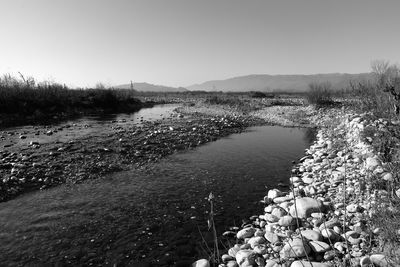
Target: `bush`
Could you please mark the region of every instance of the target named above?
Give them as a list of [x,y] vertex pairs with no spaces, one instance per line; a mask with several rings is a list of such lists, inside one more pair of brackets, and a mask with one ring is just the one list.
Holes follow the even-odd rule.
[[254,91],[256,92],[252,92],[250,93],[250,97],[255,98],[265,98],[268,96],[264,93],[259,91]]
[[356,97],[358,103],[354,106],[363,111],[371,112],[380,117],[391,118],[399,116],[400,110],[400,68],[396,65],[391,65],[385,61],[374,61],[372,64],[372,72],[374,75],[372,80],[356,83],[358,84],[351,83],[350,87],[354,97]]
[[309,104],[313,104],[318,106],[322,106],[329,105],[333,104],[334,102],[332,98],[331,85],[329,82],[319,83],[314,82],[309,84],[309,90],[306,94],[306,99],[308,100]]
[[56,83],[46,82],[36,83],[33,78],[26,79],[21,74],[21,78],[15,77],[8,74],[0,78],[0,113],[7,114],[11,114],[30,115],[34,114],[75,113],[83,111],[133,111],[142,108],[142,103],[135,97],[136,91],[130,90],[121,90],[107,89],[98,85],[98,89],[70,89],[65,86]]

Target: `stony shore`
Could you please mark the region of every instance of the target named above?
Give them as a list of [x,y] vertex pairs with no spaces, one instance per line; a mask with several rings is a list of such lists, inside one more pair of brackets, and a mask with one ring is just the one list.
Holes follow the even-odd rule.
[[[374,186],[378,181],[384,184],[393,182],[394,176],[371,143],[371,137],[365,137],[365,130],[371,127],[377,131],[384,131],[393,126],[392,122],[381,119],[377,120],[368,114],[352,114],[343,110],[320,112],[307,121],[320,126],[315,143],[305,152],[305,156],[294,166],[290,180],[291,189],[286,192],[271,188],[262,201],[266,205],[261,214],[252,216],[252,222],[239,228],[233,228],[225,232],[224,236],[232,236],[232,245],[221,257],[219,266],[234,267],[266,266],[271,267],[299,267],[311,266],[318,267],[341,266],[397,266],[392,260],[379,250],[382,228],[371,225],[371,218],[376,214],[378,209],[387,209],[382,200],[389,198],[391,192]],[[192,266],[209,266],[209,261],[204,259],[195,262]],[[304,108],[304,112],[313,113],[312,109]]]

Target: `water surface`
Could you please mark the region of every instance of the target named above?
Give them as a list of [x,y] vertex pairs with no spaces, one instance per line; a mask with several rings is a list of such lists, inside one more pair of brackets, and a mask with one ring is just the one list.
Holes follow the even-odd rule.
[[222,232],[233,226],[242,224],[242,220],[262,212],[263,207],[259,202],[269,188],[277,187],[279,183],[288,183],[292,162],[302,156],[305,148],[309,146],[313,135],[305,129],[286,128],[274,126],[251,127],[247,132],[230,136],[183,153],[172,155],[144,169],[121,172],[102,179],[78,185],[62,186],[45,191],[28,194],[0,205],[0,258],[3,263],[52,263],[110,265],[117,263],[124,265],[137,265],[139,261],[164,266],[189,263],[197,258],[206,256],[209,252],[202,238],[209,240],[210,234],[207,230],[209,204],[206,199],[210,192],[215,193],[216,219],[218,233]]

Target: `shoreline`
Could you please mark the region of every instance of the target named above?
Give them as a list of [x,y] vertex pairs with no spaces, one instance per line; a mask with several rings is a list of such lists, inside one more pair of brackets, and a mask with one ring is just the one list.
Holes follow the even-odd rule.
[[[275,189],[270,189],[262,201],[265,205],[264,213],[252,216],[252,222],[240,228],[235,232],[228,231],[224,233],[228,236],[234,233],[235,237],[231,240],[233,244],[218,261],[223,262],[218,266],[274,266],[278,267],[317,266],[323,267],[334,266],[366,266],[371,263],[377,266],[392,266],[393,262],[379,249],[382,240],[380,227],[370,225],[373,218],[382,208],[390,208],[389,202],[382,202],[381,198],[387,198],[391,194],[385,189],[373,187],[377,182],[388,183],[393,182],[395,173],[391,173],[387,163],[381,161],[376,150],[371,143],[371,137],[365,137],[366,129],[371,127],[378,131],[384,131],[393,125],[390,121],[374,119],[368,114],[357,114],[337,110],[323,114],[325,118],[318,116],[309,120],[320,125],[316,141],[307,149],[304,157],[294,166],[290,180],[292,190],[285,192]],[[192,266],[207,266],[207,260],[199,260]]]

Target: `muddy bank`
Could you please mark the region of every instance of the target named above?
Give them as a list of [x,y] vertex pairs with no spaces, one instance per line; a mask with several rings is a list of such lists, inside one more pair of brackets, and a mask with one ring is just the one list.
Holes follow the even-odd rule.
[[[114,121],[106,122],[99,128],[82,137],[74,138],[65,138],[70,131],[88,131],[94,125],[70,124],[62,126],[35,126],[18,128],[0,132],[0,174],[2,178],[0,190],[0,200],[4,201],[30,190],[44,189],[61,183],[77,183],[90,179],[96,179],[103,176],[107,173],[134,168],[140,168],[150,162],[154,162],[177,151],[188,149],[230,134],[240,132],[249,126],[260,125],[266,123],[261,119],[249,116],[224,114],[207,114],[199,112],[184,113],[155,121],[143,121],[140,125],[131,123],[127,121]],[[64,138],[51,138],[56,135]]]

